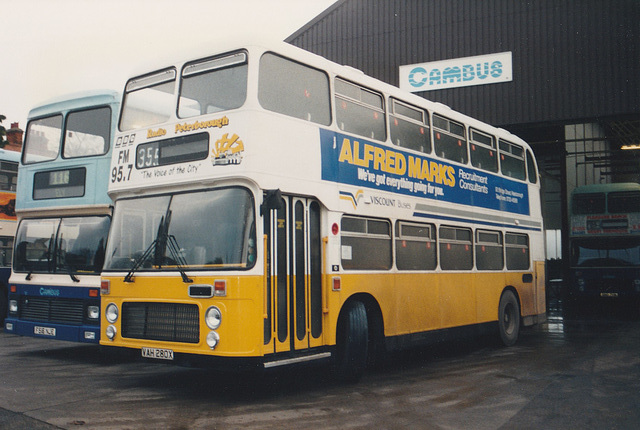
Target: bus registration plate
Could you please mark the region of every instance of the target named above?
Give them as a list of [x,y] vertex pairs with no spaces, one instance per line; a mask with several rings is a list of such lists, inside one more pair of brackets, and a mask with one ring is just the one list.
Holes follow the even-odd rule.
[[34,326],[34,334],[48,336],[55,337],[56,335],[56,328],[52,327],[48,327]]
[[141,353],[143,358],[151,358],[167,360],[173,360],[174,358],[173,350],[156,348],[142,347]]

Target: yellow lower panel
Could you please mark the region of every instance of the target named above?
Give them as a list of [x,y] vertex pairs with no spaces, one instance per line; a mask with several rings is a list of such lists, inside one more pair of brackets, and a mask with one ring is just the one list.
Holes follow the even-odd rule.
[[[326,320],[330,327],[335,328],[340,307],[352,295],[362,293],[372,295],[380,306],[384,321],[385,336],[393,336],[488,322],[497,321],[499,300],[503,290],[509,286],[515,288],[521,301],[521,312],[523,316],[536,314],[534,290],[536,283],[522,283],[523,272],[514,273],[502,272],[474,272],[472,273],[426,273],[414,274],[410,273],[388,274],[341,274],[342,288],[340,292],[328,291],[329,313]],[[328,344],[335,344],[335,332],[331,330],[327,339]]]
[[[379,304],[383,317],[385,336],[394,336],[493,321],[497,320],[500,295],[507,285],[515,288],[521,303],[522,316],[537,315],[541,301],[535,281],[540,279],[533,273],[534,282],[523,283],[523,272],[475,273],[449,273],[341,274],[341,292],[332,291],[331,275],[325,276],[323,334],[319,339],[312,339],[311,346],[334,345],[338,315],[345,301],[354,294],[369,294]],[[151,347],[171,349],[175,352],[230,357],[256,357],[275,352],[274,336],[268,345],[264,345],[264,285],[262,277],[196,277],[193,284],[213,285],[214,280],[227,280],[227,297],[191,298],[188,293],[190,287],[178,277],[145,277],[141,275],[132,283],[125,284],[121,277],[103,278],[111,280],[111,293],[102,297],[103,313],[109,303],[115,303],[121,311],[123,302],[182,303],[196,305],[198,309],[200,333],[198,343],[184,343],[122,338],[121,316],[115,324],[118,334],[113,341],[106,340],[105,329],[109,324],[103,316],[102,325],[101,344],[132,348]],[[204,313],[213,304],[222,311],[222,324],[217,331],[221,340],[217,348],[212,352],[205,342],[209,329],[204,322]],[[291,347],[288,339],[278,349],[287,350]],[[306,341],[295,345],[297,349],[305,346]]]
[[[103,295],[101,301],[103,312],[101,324],[101,344],[106,345],[133,348],[149,347],[170,349],[178,353],[183,353],[232,357],[253,357],[262,355],[263,341],[263,306],[262,277],[195,277],[193,284],[184,284],[180,277],[152,277],[136,276],[134,283],[124,283],[122,277],[104,278],[111,281],[111,291],[109,295]],[[198,314],[199,340],[195,343],[159,341],[161,340],[123,338],[122,307],[125,302],[158,303],[177,303],[197,306]],[[220,326],[216,331],[220,337],[219,345],[212,351],[205,342],[207,334],[211,331],[206,325],[204,317],[206,310],[211,306],[217,306],[223,315]],[[189,285],[213,285],[214,280],[227,280],[227,297],[195,298],[189,296]],[[104,311],[109,303],[115,303],[120,311],[120,316],[114,325],[118,331],[114,341],[108,340],[105,333],[106,328],[109,324],[104,315]],[[158,323],[156,327],[160,330],[169,330],[163,327]]]

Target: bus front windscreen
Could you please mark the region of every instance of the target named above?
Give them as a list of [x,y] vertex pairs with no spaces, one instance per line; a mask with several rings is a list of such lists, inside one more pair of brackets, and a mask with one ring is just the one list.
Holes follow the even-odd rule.
[[575,267],[621,267],[640,266],[640,238],[624,238],[617,237],[613,238],[596,238],[573,240],[571,249],[572,265]]
[[104,260],[105,245],[110,225],[110,218],[106,216],[90,216],[86,217],[52,218],[42,219],[25,219],[20,223],[16,236],[16,251],[14,255],[14,270],[18,272],[43,273],[99,274]]
[[231,187],[221,189],[120,200],[116,203],[113,225],[104,270],[116,271],[129,270],[135,271],[196,269],[209,270],[248,269],[256,263],[254,203],[251,193],[244,188]]

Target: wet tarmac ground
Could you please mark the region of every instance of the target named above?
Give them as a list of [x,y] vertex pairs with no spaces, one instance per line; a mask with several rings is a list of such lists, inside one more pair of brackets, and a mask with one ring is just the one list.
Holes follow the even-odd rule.
[[342,384],[333,380],[327,369],[317,366],[275,371],[262,376],[229,374],[115,357],[94,346],[20,337],[0,332],[0,429],[129,429],[152,428],[187,429],[374,429],[640,429],[640,321],[637,308],[616,303],[600,303],[588,309],[568,311],[559,300],[550,300],[547,324],[521,331],[520,341],[514,347],[504,348],[485,338],[438,345],[389,356],[383,367],[369,371],[358,384]]

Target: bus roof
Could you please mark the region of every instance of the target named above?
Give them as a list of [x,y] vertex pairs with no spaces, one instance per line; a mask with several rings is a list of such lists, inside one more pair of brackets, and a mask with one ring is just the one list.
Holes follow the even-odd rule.
[[20,160],[21,153],[17,151],[8,150],[2,149],[0,147],[0,160],[5,161],[19,162]]
[[103,89],[101,90],[94,90],[78,92],[64,95],[50,99],[42,103],[38,106],[30,110],[28,117],[30,119],[58,112],[95,105],[118,103],[120,99],[120,94],[116,91]]
[[640,191],[640,184],[636,183],[609,183],[607,184],[595,184],[580,186],[575,188],[572,192],[573,195],[578,194],[601,193],[609,192],[628,191]]
[[129,80],[137,78],[174,66],[180,68],[186,63],[241,49],[245,49],[259,53],[269,51],[326,71],[352,82],[381,91],[388,95],[417,106],[446,116],[450,119],[459,121],[476,128],[495,134],[498,138],[503,138],[522,145],[530,149],[529,145],[522,139],[506,130],[481,121],[454,110],[448,106],[438,102],[434,102],[367,75],[360,70],[353,67],[339,64],[320,56],[285,42],[270,41],[256,41],[252,39],[243,44],[241,40],[232,43],[216,44],[205,52],[199,52],[186,59],[182,57],[181,61],[159,65],[155,62],[156,67],[141,69],[137,68],[138,73],[130,76]]

